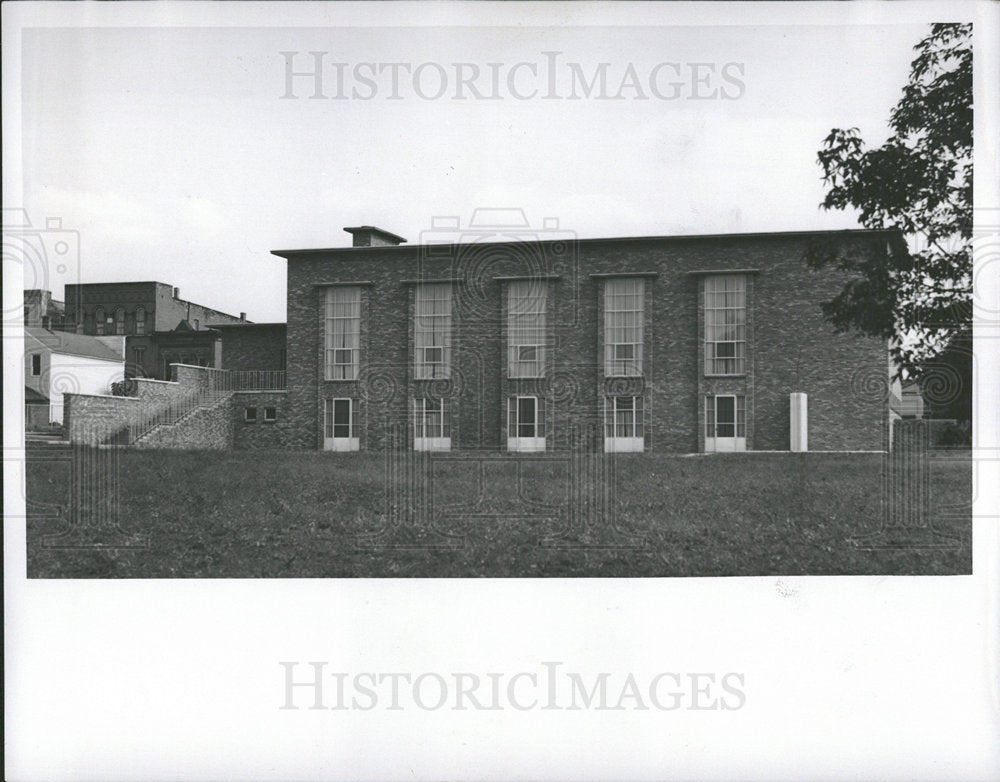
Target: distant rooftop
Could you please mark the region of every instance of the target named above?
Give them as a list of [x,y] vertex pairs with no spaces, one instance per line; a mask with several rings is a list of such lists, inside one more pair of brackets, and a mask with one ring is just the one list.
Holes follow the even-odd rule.
[[124,360],[122,356],[96,337],[68,332],[54,332],[47,329],[35,327],[24,328],[26,340],[33,341],[55,353],[80,356],[120,362]]

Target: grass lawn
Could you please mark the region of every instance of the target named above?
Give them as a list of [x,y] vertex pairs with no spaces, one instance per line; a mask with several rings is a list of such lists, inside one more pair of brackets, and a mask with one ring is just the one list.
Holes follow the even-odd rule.
[[[359,453],[117,451],[117,530],[88,506],[75,522],[70,490],[70,450],[28,448],[28,577],[213,577],[400,577],[685,576],[832,574],[959,574],[971,572],[971,461],[968,451],[930,457],[930,529],[882,529],[881,454],[736,454],[690,457],[626,453],[605,459],[607,497],[593,489],[602,483],[589,467],[555,455],[530,456],[450,454],[424,461],[430,481],[387,481],[384,455]],[[95,540],[127,546],[119,549],[86,547]]]

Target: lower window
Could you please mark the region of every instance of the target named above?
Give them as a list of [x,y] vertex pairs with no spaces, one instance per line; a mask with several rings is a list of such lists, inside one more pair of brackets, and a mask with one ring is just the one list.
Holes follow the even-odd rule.
[[718,395],[705,397],[705,451],[721,452],[746,450],[745,397],[741,395]]
[[448,399],[433,400],[435,399],[418,398],[413,400],[414,450],[421,451],[449,451],[451,446],[450,429],[450,404]]
[[520,452],[538,452],[545,451],[544,400],[534,396],[511,396],[508,400],[508,450]]
[[605,452],[642,452],[644,448],[643,425],[643,397],[605,397],[605,429],[604,448]]
[[324,432],[324,449],[335,451],[359,451],[358,423],[358,406],[356,400],[349,398],[325,399]]

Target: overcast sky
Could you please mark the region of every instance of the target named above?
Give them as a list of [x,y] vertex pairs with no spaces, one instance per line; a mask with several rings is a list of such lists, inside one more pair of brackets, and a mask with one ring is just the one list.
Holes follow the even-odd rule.
[[[815,155],[830,128],[858,126],[869,143],[880,143],[926,24],[896,26],[469,28],[222,28],[42,29],[26,31],[23,41],[23,201],[35,223],[59,215],[65,228],[80,231],[82,282],[154,279],[180,286],[182,297],[265,322],[285,319],[285,267],[272,249],[349,245],[343,226],[374,223],[414,242],[427,240],[434,216],[459,217],[465,226],[476,207],[521,207],[533,227],[557,217],[560,229],[584,237],[842,228],[857,227],[854,215],[819,211],[824,191]],[[311,76],[293,77],[288,99],[285,62],[301,73],[313,69],[313,51],[322,52],[322,100]],[[54,292],[62,297],[61,278],[52,274]]]

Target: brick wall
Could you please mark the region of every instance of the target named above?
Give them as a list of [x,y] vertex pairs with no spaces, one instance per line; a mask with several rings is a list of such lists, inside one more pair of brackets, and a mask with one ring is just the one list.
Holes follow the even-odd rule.
[[191,388],[186,388],[176,381],[163,381],[141,378],[135,378],[133,380],[138,398],[153,404],[165,404],[182,397],[191,392]]
[[286,335],[286,324],[254,324],[226,327],[218,330],[222,334],[221,344],[221,367],[230,370],[283,370]]
[[155,449],[159,448],[221,450],[232,447],[234,432],[232,398],[226,397],[210,406],[195,410],[174,424],[160,425],[135,443],[136,448]]
[[73,394],[67,393],[64,397],[64,425],[69,440],[74,443],[95,444],[101,442],[118,430],[127,425],[137,423],[143,416],[150,405],[139,398],[97,395]]
[[[785,450],[789,447],[789,393],[800,390],[809,396],[809,449],[880,449],[880,423],[885,413],[886,346],[883,340],[851,334],[837,335],[823,317],[819,304],[837,294],[846,278],[839,269],[810,270],[804,261],[811,234],[765,235],[535,243],[523,245],[481,245],[344,249],[291,257],[288,263],[288,447],[322,448],[322,399],[348,395],[360,400],[361,449],[382,449],[385,423],[406,420],[411,398],[427,393],[426,382],[412,379],[412,286],[406,280],[454,279],[452,379],[436,382],[432,392],[453,398],[453,448],[505,448],[505,394],[530,390],[545,398],[552,447],[563,447],[569,424],[601,427],[604,393],[642,393],[646,401],[646,449],[673,452],[698,451],[704,444],[704,396],[709,393],[738,393],[746,396],[748,449]],[[738,378],[709,378],[704,375],[703,348],[702,276],[694,271],[754,269],[747,277],[747,372]],[[551,274],[548,297],[549,372],[542,381],[507,381],[503,309],[505,281],[496,278]],[[606,273],[647,273],[644,377],[632,381],[603,378],[601,293]],[[357,382],[328,382],[322,377],[324,283],[362,282],[361,376]],[[881,252],[887,239],[883,233],[835,233],[836,240],[858,252]]]
[[[285,447],[287,433],[291,425],[286,401],[287,393],[280,391],[262,391],[260,392],[238,392],[232,396],[232,417],[234,429],[234,437],[233,441],[235,449],[277,449]],[[245,412],[247,408],[254,408],[256,412],[256,423],[247,422]],[[265,421],[265,408],[273,408],[276,415],[275,422]]]
[[[177,380],[169,382],[138,378],[132,380],[136,389],[134,397],[73,394],[65,394],[64,418],[69,438],[73,442],[95,442],[95,438],[105,438],[124,427],[139,422],[156,411],[196,394],[206,394],[217,390],[224,382],[225,373],[209,368],[178,366],[174,368]],[[219,430],[216,417],[208,416],[209,433],[204,435],[190,434],[185,430],[162,442],[186,442],[187,437],[200,444],[192,447],[231,447],[233,439],[232,430]],[[217,446],[217,436],[223,437],[222,444]]]

